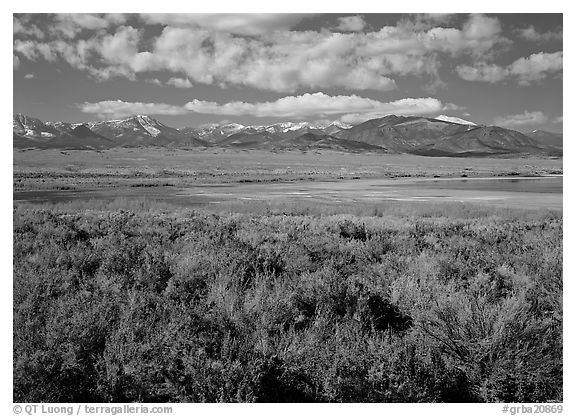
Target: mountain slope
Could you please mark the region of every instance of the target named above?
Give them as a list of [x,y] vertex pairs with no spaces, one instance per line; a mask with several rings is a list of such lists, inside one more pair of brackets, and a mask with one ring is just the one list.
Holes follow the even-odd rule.
[[50,142],[50,145],[54,147],[69,149],[102,149],[114,147],[114,142],[111,140],[95,133],[85,124],[81,124],[71,129],[69,133],[64,133]]
[[112,147],[115,143],[93,132],[85,125],[74,125],[62,122],[47,122],[45,123],[38,119],[26,116],[21,114],[14,115],[13,126],[13,146],[19,148],[28,148],[32,147],[44,149],[56,148],[57,149],[100,149]]
[[13,115],[13,132],[18,135],[30,138],[42,138],[47,139],[56,137],[61,133],[55,128],[46,124],[39,119],[20,114]]
[[236,123],[220,125],[208,125],[200,128],[186,127],[179,130],[182,134],[194,136],[212,143],[217,143],[234,134],[241,133],[251,134],[262,133],[268,133],[277,135],[283,138],[294,138],[306,133],[323,134],[327,134],[332,135],[343,130],[351,128],[353,126],[337,121],[319,121],[315,122],[285,122],[268,125],[246,126]]
[[412,152],[424,146],[427,146],[435,143],[442,137],[466,131],[473,127],[439,120],[420,117],[390,115],[382,118],[369,120],[365,122],[336,134],[337,137],[345,139],[358,141],[374,145],[381,146],[393,152],[400,153]]
[[45,122],[45,125],[52,127],[62,133],[69,133],[74,129],[75,125],[65,122],[57,121],[55,122]]
[[243,131],[231,135],[217,142],[218,146],[232,147],[248,149],[274,149],[283,148],[282,144],[283,138],[275,134],[266,131],[260,132],[247,132]]
[[519,132],[495,126],[480,126],[470,130],[453,134],[445,137],[436,143],[416,150],[414,153],[425,155],[448,155],[471,156],[479,156],[513,154],[528,154],[539,155],[546,154],[549,149],[542,146],[535,140]]
[[284,139],[283,144],[284,148],[289,149],[309,150],[318,149],[334,150],[347,152],[360,153],[366,152],[387,153],[386,149],[382,147],[361,142],[339,138],[326,134],[308,132],[292,139]]
[[[225,147],[233,147],[246,149],[287,150],[301,150],[328,149],[347,152],[372,152],[385,153],[387,150],[382,147],[360,142],[339,138],[325,134],[320,130],[310,130],[305,133],[295,137],[287,137],[265,131],[256,131],[252,129],[247,129],[239,133],[234,134],[218,142],[217,145]],[[294,130],[295,133],[300,130]]]
[[160,122],[148,116],[137,115],[126,119],[105,121],[88,123],[90,129],[100,135],[114,141],[117,145],[129,147],[140,146],[159,146],[176,145],[207,146],[208,143],[196,137],[190,135],[186,135],[174,128],[167,126]]
[[177,130],[186,137],[198,139],[206,143],[215,143],[224,139],[233,134],[243,131],[246,127],[240,124],[232,123],[233,124],[216,125],[218,124],[209,125],[197,128],[193,127],[187,127]]
[[529,138],[530,137],[535,140],[540,144],[546,146],[551,146],[561,148],[563,147],[563,133],[556,133],[539,130],[535,130],[526,134]]
[[146,146],[181,147],[214,146],[246,149],[291,150],[329,149],[348,152],[405,153],[429,156],[487,156],[512,155],[562,156],[562,134],[538,131],[526,134],[494,126],[477,126],[468,121],[444,116],[433,118],[389,115],[352,126],[337,122],[286,122],[263,126],[246,126],[235,123],[194,128],[175,129],[147,116],[138,115],[119,120],[112,120],[84,123],[46,122],[21,114],[15,114],[13,118],[13,147],[18,148],[102,149],[123,146]]

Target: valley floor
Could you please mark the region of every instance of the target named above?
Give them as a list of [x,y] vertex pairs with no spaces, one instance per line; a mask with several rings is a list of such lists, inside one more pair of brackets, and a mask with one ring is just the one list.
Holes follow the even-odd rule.
[[[331,196],[325,182],[353,193],[370,180],[409,181],[420,177],[428,185],[428,195],[435,198],[434,177],[452,177],[454,192],[460,191],[458,179],[498,176],[502,193],[519,185],[509,178],[562,173],[562,159],[451,159],[396,155],[362,155],[331,152],[307,153],[236,152],[219,150],[115,149],[103,152],[65,151],[14,151],[14,195],[35,193],[86,192],[81,199],[13,204],[14,363],[13,370],[14,401],[39,402],[546,402],[563,401],[562,211],[521,203],[518,207],[442,201],[363,200],[249,199],[244,187],[279,185],[302,197],[295,183]],[[209,190],[242,189],[227,202],[184,207],[171,198],[151,198],[158,191],[204,187]],[[548,178],[551,182],[538,191],[543,201],[561,195],[559,178]],[[486,180],[470,180],[479,194]],[[92,192],[107,194],[110,198],[84,198]],[[381,188],[371,186],[369,196]]]
[[409,155],[355,154],[330,151],[300,152],[239,151],[213,148],[188,150],[175,150],[155,148],[117,148],[103,151],[14,150],[14,190],[63,189],[75,189],[139,184],[153,186],[168,184],[178,186],[201,183],[300,181],[335,179],[368,178],[420,177],[529,176],[562,173],[562,158],[440,158]]

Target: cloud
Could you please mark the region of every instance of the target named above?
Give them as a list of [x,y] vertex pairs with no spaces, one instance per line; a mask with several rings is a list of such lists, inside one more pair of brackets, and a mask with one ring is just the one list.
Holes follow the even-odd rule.
[[56,61],[57,56],[54,52],[49,44],[36,42],[31,40],[16,40],[14,43],[14,51],[17,52],[29,60],[33,61],[42,58],[50,62]]
[[319,92],[311,94],[307,93],[299,96],[287,96],[272,102],[249,103],[243,102],[232,102],[221,105],[213,102],[194,100],[184,105],[189,111],[197,113],[240,116],[249,115],[260,117],[276,117],[303,118],[313,116],[325,116],[348,113],[386,113],[404,114],[408,113],[415,114],[426,113],[440,110],[444,107],[439,100],[432,98],[407,98],[391,102],[383,102],[353,95],[347,96],[330,96]]
[[24,79],[32,79],[36,78],[35,74],[29,73],[25,75],[24,74]]
[[503,68],[495,64],[488,64],[483,62],[474,67],[463,65],[457,67],[456,71],[461,78],[468,81],[496,83],[505,80],[510,75],[506,68]]
[[522,114],[510,115],[503,117],[498,117],[494,120],[494,124],[500,126],[505,127],[509,127],[513,128],[528,125],[542,124],[548,121],[548,117],[540,111],[531,112],[525,111]]
[[417,13],[401,19],[400,24],[413,29],[414,30],[427,30],[431,28],[435,27],[439,25],[447,25],[453,21],[459,15],[452,13]]
[[19,68],[20,64],[20,60],[18,56],[14,55],[13,56],[13,69],[16,70]]
[[43,39],[45,36],[44,32],[35,24],[30,21],[29,15],[13,15],[13,35],[21,37],[33,37],[39,39]]
[[520,85],[528,85],[532,82],[546,78],[549,74],[553,74],[563,70],[563,52],[559,52],[551,53],[545,53],[541,52],[536,54],[531,55],[527,58],[521,58],[517,60],[509,66],[510,73],[515,77]]
[[552,122],[555,123],[563,123],[563,116],[559,116],[559,117],[554,118]]
[[203,13],[188,14],[184,13],[171,13],[167,14],[157,13],[152,14],[141,14],[141,18],[148,24],[159,24],[167,26],[186,28],[203,28],[221,32],[243,35],[261,35],[280,30],[283,31],[288,30],[294,26],[307,16],[306,14],[285,13],[275,14],[255,14]]
[[486,39],[499,34],[502,30],[498,18],[494,17],[490,17],[480,14],[473,14],[469,20],[464,23],[463,30],[465,38],[476,40]]
[[100,14],[78,13],[74,14],[66,13],[47,14],[45,13],[34,13],[30,14],[13,14],[13,29],[14,37],[43,39],[47,38],[58,39],[74,39],[83,32],[91,32],[104,31],[116,26],[123,25],[128,19],[128,15],[122,14]]
[[[25,39],[15,39],[14,51],[31,60],[48,60],[63,59],[74,68],[85,71],[96,79],[105,80],[114,77],[123,77],[134,80],[139,73],[165,72],[176,78],[188,78],[191,83],[222,86],[244,86],[284,93],[295,93],[302,90],[336,88],[363,90],[389,91],[397,88],[395,77],[415,76],[424,80],[425,91],[432,92],[444,85],[439,76],[442,53],[455,57],[464,55],[489,57],[497,45],[505,45],[507,40],[501,36],[499,19],[482,15],[471,15],[460,28],[432,27],[424,31],[402,25],[386,26],[377,31],[364,33],[350,32],[271,30],[290,26],[298,19],[292,15],[265,15],[207,15],[201,17],[175,14],[143,16],[149,23],[160,22],[167,24],[158,34],[144,38],[145,28],[137,28],[121,23],[125,17],[95,16],[81,20],[75,14],[62,19],[67,22],[74,22],[74,29],[110,25],[106,30],[94,29],[93,36],[73,40],[66,37],[44,41]],[[266,36],[247,37],[234,34],[233,24],[250,21],[260,22],[251,29],[260,33],[269,30]]]
[[85,102],[85,103],[78,105],[82,112],[96,115],[100,118],[105,119],[119,117],[125,117],[137,114],[146,115],[181,115],[189,113],[184,107],[158,103],[126,102],[119,100],[115,101],[102,101],[94,103]]
[[527,86],[536,81],[542,80],[549,76],[562,71],[563,67],[563,52],[547,53],[542,52],[533,54],[526,58],[520,58],[505,68],[495,64],[478,63],[475,67],[463,65],[457,66],[456,71],[461,78],[468,81],[496,83],[507,80],[514,80],[519,86]]
[[189,79],[175,78],[170,78],[166,83],[167,85],[171,85],[177,88],[192,88],[193,86]]
[[490,17],[480,14],[475,14],[463,23],[462,29],[439,27],[434,27],[426,31],[422,41],[428,49],[446,52],[454,56],[464,52],[476,57],[491,57],[494,53],[495,46],[506,46],[510,44],[509,40],[502,36],[502,29],[499,20],[495,17]]
[[97,115],[103,118],[111,116],[125,116],[135,114],[147,114],[151,115],[166,114],[172,115],[194,113],[230,116],[277,117],[298,119],[304,118],[345,115],[348,120],[364,118],[372,118],[389,114],[426,114],[459,107],[452,104],[444,104],[436,98],[407,98],[389,102],[383,102],[355,95],[345,96],[331,96],[318,92],[313,94],[308,93],[297,96],[286,96],[275,101],[251,103],[238,101],[221,104],[214,102],[195,99],[182,106],[177,106],[165,104],[115,101],[104,101],[93,103],[86,102],[79,105],[81,111]]
[[[120,76],[134,80],[136,71],[141,68],[141,55],[138,51],[138,45],[141,39],[141,31],[130,26],[121,26],[112,34],[103,33],[98,36],[86,39],[80,39],[75,42],[64,40],[53,40],[49,42],[40,42],[29,40],[15,40],[14,45],[14,50],[29,60],[36,61],[42,58],[50,62],[62,59],[74,68],[86,71],[96,79],[105,80],[116,76]],[[104,65],[94,65],[94,60]]]
[[438,52],[445,52],[454,55],[462,53],[485,54],[495,45],[501,42],[499,20],[481,15],[472,15],[460,29],[435,28],[422,32],[414,32],[398,26],[387,26],[376,32],[363,33],[297,32],[275,32],[268,35],[265,41],[234,37],[229,34],[186,28],[166,27],[156,41],[148,62],[151,69],[165,69],[186,74],[192,81],[209,84],[216,83],[248,86],[280,92],[294,92],[300,88],[320,88],[341,87],[349,89],[370,89],[384,91],[395,89],[397,85],[392,77],[411,75],[431,78],[437,85],[439,67]]
[[145,79],[145,81],[146,83],[154,85],[161,86],[163,85],[161,81],[159,79],[155,78],[151,79]]
[[350,89],[373,89],[386,91],[396,88],[394,80],[387,76],[392,71],[384,66],[380,66],[377,58],[371,56],[364,58],[354,52],[354,39],[337,34],[313,32],[280,32],[270,35],[266,41],[234,37],[228,34],[211,32],[195,29],[166,27],[155,41],[154,48],[147,57],[146,65],[149,70],[168,70],[173,73],[185,74],[193,82],[206,84],[233,85],[246,85],[261,89],[282,92],[294,92],[300,88],[319,88],[342,87]]
[[562,29],[554,32],[550,31],[546,32],[538,32],[532,25],[525,28],[520,29],[516,29],[516,33],[522,38],[534,42],[543,42],[555,40],[562,40],[563,36]]
[[335,29],[346,32],[361,32],[366,26],[366,22],[362,16],[357,15],[355,16],[350,16],[342,17],[338,18],[339,24]]
[[68,13],[60,13],[54,15],[54,22],[50,29],[51,35],[61,35],[69,39],[73,38],[83,31],[91,31],[104,29],[125,23],[127,19],[127,16],[123,14],[92,14],[82,13],[78,14]]
[[98,75],[107,80],[110,76],[117,75],[122,75],[130,79],[134,79],[134,73],[137,66],[138,45],[140,41],[141,35],[139,30],[130,26],[120,26],[114,34],[104,36],[97,42],[92,45],[92,49],[97,52],[103,60],[110,65]]
[[446,24],[452,21],[459,14],[451,13],[425,13],[427,14],[423,14],[419,15],[421,19],[428,20],[435,23],[439,23]]

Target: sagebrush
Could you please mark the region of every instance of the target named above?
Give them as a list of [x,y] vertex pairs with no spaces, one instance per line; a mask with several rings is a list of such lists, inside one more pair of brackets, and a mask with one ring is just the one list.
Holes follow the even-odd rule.
[[539,402],[562,401],[562,215],[549,213],[531,217],[491,214],[449,219],[436,210],[432,216],[389,214],[374,216],[304,214],[300,213],[220,214],[188,210],[80,210],[23,206],[14,208],[14,400],[29,402],[288,402]]

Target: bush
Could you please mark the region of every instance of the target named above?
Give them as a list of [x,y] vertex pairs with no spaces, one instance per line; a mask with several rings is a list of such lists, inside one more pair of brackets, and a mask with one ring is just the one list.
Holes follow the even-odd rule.
[[462,212],[453,219],[438,214],[422,216],[378,212],[378,216],[281,214],[215,214],[193,211],[170,213],[152,209],[108,209],[75,211],[69,206],[46,209],[27,206],[14,209],[14,402],[122,402],[137,401],[160,402],[437,402],[479,401],[530,402],[562,401],[562,219],[555,215],[513,216]]

